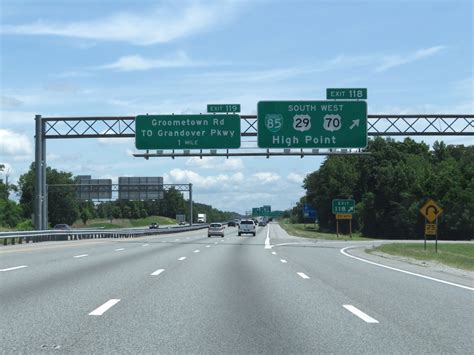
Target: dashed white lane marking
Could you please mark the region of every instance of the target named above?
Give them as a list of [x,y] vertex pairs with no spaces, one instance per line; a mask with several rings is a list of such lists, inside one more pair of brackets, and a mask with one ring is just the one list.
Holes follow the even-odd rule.
[[273,247],[270,244],[269,231],[270,227],[268,225],[267,228],[267,233],[265,241],[265,245],[264,249],[270,249]]
[[214,244],[218,244],[218,242],[214,242]]
[[93,311],[89,313],[89,315],[98,316],[102,315],[104,313],[120,301],[120,299],[111,299]]
[[186,259],[186,257],[181,257],[177,259],[180,261],[182,261]]
[[149,245],[150,244],[143,244],[142,247],[145,247]]
[[75,258],[81,258],[86,257],[89,255],[87,254],[83,254],[81,255],[77,255],[73,257]]
[[274,255],[278,254],[276,252],[272,252],[273,256]]
[[175,241],[179,241],[179,239],[175,239]]
[[352,305],[343,305],[343,307],[361,319],[368,323],[379,323],[377,320],[371,317]]
[[311,278],[302,272],[299,272],[297,273],[301,278],[305,279],[309,279]]
[[210,245],[206,245],[206,248],[210,248],[211,246]]
[[123,248],[119,248],[115,249],[115,251],[122,251],[126,249]]
[[472,291],[474,291],[474,288],[458,284],[427,276],[407,271],[393,267],[392,267],[371,261],[358,257],[351,255],[346,252],[346,250],[352,248],[356,248],[352,246],[353,247],[347,247],[340,250],[341,253],[346,256],[354,259],[374,265],[388,269],[415,276],[427,279],[433,281],[465,289]]
[[186,237],[186,239],[190,239],[190,237]]
[[156,276],[160,274],[166,270],[163,269],[159,269],[150,274],[152,276]]
[[280,260],[282,263],[286,263],[288,262],[284,259],[280,259]]
[[1,269],[0,268],[0,272],[4,272],[9,271],[20,269],[28,267],[27,265],[23,265],[19,266],[9,268]]
[[199,250],[194,250],[194,253],[199,253],[201,251]]

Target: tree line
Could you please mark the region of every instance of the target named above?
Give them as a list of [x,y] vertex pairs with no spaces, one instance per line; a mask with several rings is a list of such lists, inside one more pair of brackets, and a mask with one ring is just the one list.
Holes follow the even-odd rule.
[[[327,158],[318,170],[307,175],[304,181],[305,194],[291,211],[292,221],[301,223],[305,221],[303,207],[306,202],[317,210],[319,227],[323,230],[334,232],[336,227],[336,221],[331,209],[332,199],[354,199],[356,203],[356,211],[353,217],[353,228],[360,231],[364,236],[375,238],[400,239],[415,239],[423,237],[425,221],[419,210],[428,198],[434,199],[444,210],[439,220],[439,236],[445,239],[470,239],[474,237],[474,146],[448,145],[442,142],[435,142],[431,151],[427,144],[414,142],[410,137],[401,142],[390,139],[376,138],[369,141],[367,156],[332,156]],[[347,228],[348,223],[340,223],[342,228]]]
[[[118,200],[94,203],[90,201],[81,201],[77,199],[74,177],[72,173],[58,170],[48,166],[46,172],[48,185],[54,185],[58,184],[71,186],[52,187],[48,188],[48,219],[50,226],[63,223],[71,225],[80,218],[85,225],[89,219],[99,218],[116,219],[120,218],[131,219],[136,219],[159,215],[174,219],[177,214],[185,214],[189,222],[189,200],[185,199],[182,193],[173,188],[165,192],[162,200],[138,201]],[[18,186],[12,185],[0,179],[0,226],[11,228],[25,229],[32,228],[32,224],[34,209],[35,188],[34,184],[35,172],[35,164],[32,163],[28,171],[19,177]],[[238,214],[231,212],[221,211],[205,204],[193,202],[193,220],[196,221],[198,213],[206,213],[209,221],[225,221],[233,218]],[[20,195],[19,203],[9,199],[9,195],[17,191]],[[0,165],[0,172],[4,170],[4,165]]]

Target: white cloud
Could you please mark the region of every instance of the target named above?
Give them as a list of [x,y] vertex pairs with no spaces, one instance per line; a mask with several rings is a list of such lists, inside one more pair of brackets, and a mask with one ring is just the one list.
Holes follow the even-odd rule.
[[244,170],[244,164],[241,158],[229,158],[229,159],[209,157],[204,157],[201,159],[198,157],[191,157],[185,163],[187,166],[196,167],[204,169],[209,169],[218,170],[229,171]]
[[30,140],[26,135],[17,133],[13,131],[6,129],[0,129],[0,155],[18,157],[27,156],[31,155],[32,151],[32,146]]
[[198,188],[206,189],[215,188],[218,190],[227,189],[240,183],[244,182],[244,175],[240,172],[231,175],[227,174],[220,174],[212,176],[203,176],[191,170],[185,170],[176,168],[172,170],[168,173],[164,175],[164,179],[166,183],[191,183]]
[[382,72],[391,68],[402,65],[414,62],[418,60],[432,56],[440,52],[446,48],[445,46],[434,46],[433,47],[420,49],[414,52],[403,55],[398,55],[386,56],[382,58],[382,64],[378,66],[375,70],[377,72]]
[[132,55],[120,57],[119,59],[112,63],[100,66],[99,69],[109,69],[121,71],[142,71],[152,69],[174,68],[183,67],[190,67],[194,66],[205,65],[205,63],[195,62],[190,59],[185,52],[180,51],[171,56],[159,59],[155,59],[145,58],[139,55]]
[[0,97],[0,107],[8,109],[11,108],[15,108],[22,105],[23,103],[24,102],[14,97],[11,97],[3,95],[1,96]]
[[17,25],[5,25],[1,27],[0,33],[6,34],[29,35],[50,35],[106,41],[119,41],[142,45],[149,45],[168,42],[200,32],[217,25],[233,17],[237,3],[229,1],[215,3],[177,2],[167,2],[151,10],[140,13],[132,13],[124,12],[116,13],[106,17],[93,19],[88,21],[81,21],[66,23],[57,22],[37,21],[29,24]]
[[289,181],[294,183],[302,185],[304,177],[298,174],[291,172],[293,173],[288,174],[287,179]]
[[267,183],[274,182],[280,180],[281,177],[277,174],[270,172],[258,172],[260,173],[255,173],[253,176],[259,181],[263,183]]

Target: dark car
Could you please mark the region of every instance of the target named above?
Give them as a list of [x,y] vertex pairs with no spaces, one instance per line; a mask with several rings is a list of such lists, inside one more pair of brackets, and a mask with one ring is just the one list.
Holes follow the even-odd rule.
[[236,222],[234,221],[229,221],[227,225],[229,226],[227,227],[235,227],[236,226]]
[[158,229],[159,227],[158,223],[151,223],[149,227],[149,229]]
[[266,226],[266,222],[264,221],[260,221],[258,224],[258,226]]
[[52,228],[55,230],[71,230],[72,228],[67,224],[57,224]]

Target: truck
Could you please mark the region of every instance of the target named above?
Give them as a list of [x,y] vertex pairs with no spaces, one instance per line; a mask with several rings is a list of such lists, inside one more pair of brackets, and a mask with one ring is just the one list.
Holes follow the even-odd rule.
[[197,223],[205,223],[207,222],[207,218],[206,214],[200,213],[197,216]]

